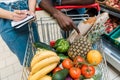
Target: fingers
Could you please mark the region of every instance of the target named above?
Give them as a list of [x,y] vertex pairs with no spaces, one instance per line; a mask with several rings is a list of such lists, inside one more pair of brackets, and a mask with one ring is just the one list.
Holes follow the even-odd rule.
[[[75,29],[79,35],[80,33],[79,29],[75,26],[74,22],[70,19],[67,21],[62,23],[62,29],[65,31],[69,31]],[[60,24],[60,26],[61,26],[61,25]]]
[[27,17],[27,15],[25,14],[21,14],[23,15],[13,12],[13,16],[12,20],[16,21],[20,21]]
[[30,11],[27,11],[27,14],[34,16],[35,16],[35,13]]
[[60,20],[59,18],[59,22],[61,29],[63,29],[65,31],[69,31],[73,29],[72,24],[71,26],[72,20],[68,19],[66,19]]
[[27,10],[21,10],[21,14],[22,13],[29,15],[35,16],[35,13]]
[[32,15],[35,16],[35,14],[34,13],[27,10],[14,10],[13,17],[14,15],[13,19],[14,21],[18,21],[22,20],[28,16],[28,15]]
[[[69,31],[75,29],[79,35],[80,33],[80,32],[78,28],[77,28],[73,22],[74,21],[69,21],[71,22],[65,23],[62,25],[62,29],[65,31]],[[61,25],[60,24],[60,26],[61,26]]]
[[75,30],[76,30],[79,35],[80,33],[80,32],[78,28],[76,27],[74,23],[72,25]]
[[65,31],[69,31],[70,30],[69,26],[70,26],[68,22],[64,22],[63,25],[63,30]]

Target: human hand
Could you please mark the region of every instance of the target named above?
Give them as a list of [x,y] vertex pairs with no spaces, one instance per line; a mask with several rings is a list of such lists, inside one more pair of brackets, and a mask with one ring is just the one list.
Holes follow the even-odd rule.
[[16,21],[20,21],[26,18],[27,16],[27,14],[23,11],[19,10],[15,10],[16,11],[12,12],[12,15],[11,20]]
[[31,11],[27,10],[21,10],[22,12],[28,15],[36,16],[35,15],[35,13]]
[[53,15],[56,20],[57,20],[59,25],[60,25],[61,29],[65,30],[63,31],[68,31],[74,29],[76,30],[78,34],[80,33],[79,29],[76,27],[71,18],[67,16],[61,12],[57,12],[59,13],[56,13]]
[[34,16],[34,19],[33,20],[37,19],[36,18],[36,16],[34,12],[27,10],[22,10],[25,14]]

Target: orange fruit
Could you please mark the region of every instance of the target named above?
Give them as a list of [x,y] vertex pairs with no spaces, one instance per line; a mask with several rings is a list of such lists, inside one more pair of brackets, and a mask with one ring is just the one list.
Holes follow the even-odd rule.
[[87,55],[87,60],[90,64],[95,65],[96,65],[100,64],[102,60],[102,56],[100,52],[97,50],[90,50]]

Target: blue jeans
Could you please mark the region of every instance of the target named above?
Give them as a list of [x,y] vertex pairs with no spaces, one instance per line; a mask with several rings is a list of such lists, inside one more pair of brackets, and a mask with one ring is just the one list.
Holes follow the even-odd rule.
[[[25,53],[27,45],[28,37],[29,35],[28,24],[27,24],[22,27],[18,29],[13,28],[11,25],[11,20],[7,20],[7,19],[0,18],[0,33],[3,39],[9,48],[18,58],[22,66],[24,59]],[[28,9],[27,0],[22,0],[12,3],[7,4],[3,3],[0,3],[0,8],[2,8],[6,10],[13,11],[15,7],[16,8],[19,4],[19,9],[24,10],[24,9]],[[36,24],[34,23],[32,23],[32,26],[34,34],[35,40],[36,42],[39,41],[39,38]],[[30,63],[31,59],[29,59],[28,66]],[[32,58],[32,54],[31,56],[30,58]],[[33,54],[31,52],[29,53]],[[15,5],[12,5],[13,4]]]

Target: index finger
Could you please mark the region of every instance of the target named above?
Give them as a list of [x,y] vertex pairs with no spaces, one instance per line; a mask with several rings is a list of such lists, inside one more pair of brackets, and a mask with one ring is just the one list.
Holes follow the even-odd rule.
[[73,27],[77,32],[79,35],[80,33],[79,29],[74,25],[76,24],[72,24]]

